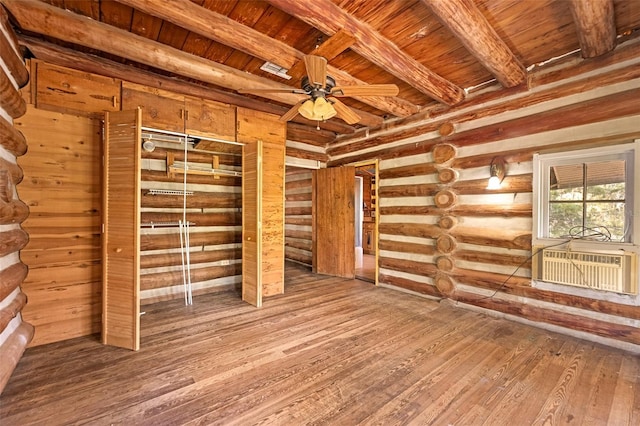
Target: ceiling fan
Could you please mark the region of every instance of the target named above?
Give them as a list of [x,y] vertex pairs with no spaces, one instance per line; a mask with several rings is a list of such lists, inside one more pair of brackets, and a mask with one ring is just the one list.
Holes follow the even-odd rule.
[[308,119],[316,121],[324,121],[336,116],[342,119],[349,124],[354,124],[360,121],[360,116],[338,99],[338,97],[355,96],[396,96],[399,91],[395,84],[377,84],[365,85],[337,86],[334,78],[327,74],[327,60],[323,57],[305,54],[304,59],[307,75],[301,79],[301,89],[244,89],[238,90],[239,93],[248,94],[257,94],[282,92],[302,94],[308,95],[308,99],[302,99],[283,115],[281,116],[280,121],[289,121],[299,114]]

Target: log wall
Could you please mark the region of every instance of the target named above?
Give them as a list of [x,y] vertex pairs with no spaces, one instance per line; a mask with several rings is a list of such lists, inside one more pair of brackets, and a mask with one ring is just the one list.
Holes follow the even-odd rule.
[[[640,92],[640,48],[638,43],[631,43],[599,59],[600,63],[572,58],[567,63],[537,70],[530,75],[530,90],[517,89],[503,99],[490,92],[472,98],[459,107],[430,112],[429,116],[393,123],[369,136],[357,135],[341,139],[329,147],[330,166],[380,158],[379,204],[380,208],[379,243],[379,280],[381,284],[414,291],[430,297],[444,297],[523,321],[602,341],[616,346],[637,349],[640,344],[640,311],[638,297],[597,298],[545,290],[531,286],[532,184],[533,152],[598,146],[628,142],[640,137],[637,97]],[[486,190],[491,161],[496,156],[503,156],[507,164],[507,175],[499,191]]]
[[28,214],[28,206],[19,198],[20,192],[17,187],[23,180],[23,170],[17,163],[17,158],[25,154],[27,146],[26,138],[14,125],[14,120],[22,116],[26,109],[26,102],[21,96],[19,89],[27,84],[29,79],[28,71],[19,52],[14,33],[8,24],[6,13],[0,7],[0,96],[0,392],[1,394],[26,347],[33,337],[34,328],[23,316],[24,308],[27,302],[23,282],[27,274],[27,267],[20,257],[20,251],[28,242],[28,234],[21,226]]
[[285,186],[285,258],[311,267],[312,262],[312,170],[291,167],[287,167]]
[[[186,196],[186,219],[190,224],[190,266],[193,295],[234,287],[240,283],[241,273],[241,234],[242,228],[241,205],[241,178],[235,177],[187,174],[186,191],[193,193]],[[183,173],[166,174],[167,154],[173,154],[176,161],[184,162],[184,154],[179,145],[170,143],[163,146],[157,146],[153,152],[142,151],[141,196],[141,250],[140,269],[141,303],[145,304],[170,298],[183,297],[182,259],[178,221],[183,219],[183,207],[184,199],[182,195],[150,195],[150,189],[181,191],[185,189]],[[187,162],[191,168],[211,166],[215,154],[222,169],[240,171],[241,161],[241,146],[226,145],[231,152],[214,152],[208,153],[192,151],[187,152]],[[167,226],[150,226],[158,223],[171,223]]]
[[285,194],[285,259],[312,267],[312,183],[311,178],[312,170],[326,166],[328,158],[326,151],[326,144],[335,138],[335,135],[327,131],[307,128],[290,122],[287,128]]

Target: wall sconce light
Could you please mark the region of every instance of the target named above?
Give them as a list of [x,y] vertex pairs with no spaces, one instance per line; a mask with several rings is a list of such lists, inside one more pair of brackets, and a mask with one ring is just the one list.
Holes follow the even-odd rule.
[[490,167],[490,177],[488,183],[487,189],[492,190],[500,189],[503,180],[505,176],[505,169],[506,163],[502,157],[493,157]]

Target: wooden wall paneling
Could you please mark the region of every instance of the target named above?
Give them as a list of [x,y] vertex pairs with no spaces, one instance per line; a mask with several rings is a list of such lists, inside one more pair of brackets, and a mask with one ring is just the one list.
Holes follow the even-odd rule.
[[[185,108],[187,112],[185,133],[233,141],[236,141],[236,108],[233,106],[217,102],[187,96],[185,99]],[[198,149],[209,149],[208,145],[210,141],[203,140],[198,145]]]
[[[25,116],[15,122],[31,143],[28,153],[19,160],[25,175],[19,192],[32,211],[23,226],[31,238],[21,253],[21,257],[31,270],[22,288],[30,299],[22,313],[37,329],[32,345],[40,345],[68,338],[99,332],[101,311],[100,217],[101,211],[101,128],[99,120],[38,109],[30,105]],[[65,312],[64,319],[59,313]],[[71,293],[78,297],[68,297]]]
[[140,107],[142,110],[142,121],[146,127],[150,127],[175,132],[184,132],[185,124],[185,113],[184,96],[163,90],[151,88],[127,82],[122,82],[122,111],[131,110]]
[[[243,233],[247,222],[248,227],[254,229],[253,220],[257,221],[261,225],[256,230],[257,245],[250,244],[247,248],[260,253],[254,256],[261,272],[257,279],[261,297],[284,293],[284,221],[285,215],[284,202],[286,125],[278,120],[278,116],[261,112],[238,108],[237,123],[237,141],[244,143],[245,156],[243,164],[243,218]],[[250,180],[255,167],[257,175],[254,182],[248,181],[246,186],[244,172],[247,152],[253,162],[253,149],[246,146],[259,143],[256,154],[256,165],[247,164]],[[245,244],[253,231],[243,235],[243,265],[245,261]],[[258,200],[254,200],[251,191],[257,191]],[[249,211],[252,207],[257,209],[256,217]],[[243,271],[243,289],[245,280]]]
[[285,144],[287,128],[277,120],[275,115],[244,108],[238,108],[237,113],[237,138],[238,142],[247,143],[255,142],[261,140],[266,143]]
[[263,255],[262,264],[263,274],[262,278],[263,286],[263,297],[284,293],[285,225],[285,207],[284,194],[285,172],[285,140],[276,141],[268,141],[262,143],[262,181],[262,247]]
[[134,110],[110,113],[105,114],[104,178],[103,221],[103,310],[102,343],[136,350],[140,348],[140,282],[139,267],[140,241],[139,236],[140,222],[139,205],[141,130],[142,110],[138,108]]
[[99,113],[101,117],[103,111],[119,111],[121,107],[121,81],[119,80],[57,66],[33,59],[36,71],[35,103],[37,108],[44,109],[50,109],[63,112]]
[[351,166],[315,170],[315,189],[313,203],[315,210],[314,221],[315,243],[313,249],[313,268],[316,273],[352,278],[355,276],[355,226],[354,209],[355,191],[354,187],[355,167]]

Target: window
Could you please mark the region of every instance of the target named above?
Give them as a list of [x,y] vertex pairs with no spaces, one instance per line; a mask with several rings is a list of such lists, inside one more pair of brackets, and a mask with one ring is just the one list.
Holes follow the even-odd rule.
[[559,153],[539,154],[534,155],[534,239],[571,240],[577,239],[590,242],[623,243],[634,243],[634,195],[635,177],[634,168],[639,142],[629,144]]
[[640,200],[634,198],[634,188],[640,188],[640,172],[635,172],[634,165],[640,163],[640,139],[632,143],[596,148],[555,153],[535,154],[533,161],[533,215],[532,286],[548,290],[635,305],[640,305],[637,254],[640,250],[640,214],[636,214]]

